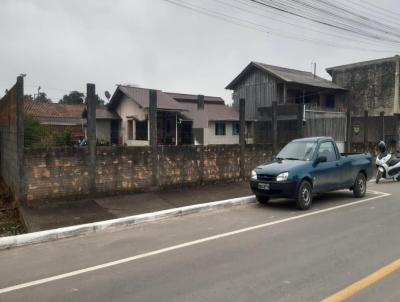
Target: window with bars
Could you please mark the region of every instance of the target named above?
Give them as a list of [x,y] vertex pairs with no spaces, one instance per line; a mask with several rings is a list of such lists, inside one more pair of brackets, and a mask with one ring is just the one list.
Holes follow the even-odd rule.
[[226,126],[224,122],[216,122],[215,125],[215,135],[218,136],[225,136],[226,134]]

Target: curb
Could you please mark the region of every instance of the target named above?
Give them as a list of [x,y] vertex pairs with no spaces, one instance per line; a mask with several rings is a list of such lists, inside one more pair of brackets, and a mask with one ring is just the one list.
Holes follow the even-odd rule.
[[8,249],[27,245],[52,241],[64,238],[69,238],[94,233],[108,229],[116,229],[169,218],[182,216],[190,214],[242,205],[248,204],[256,202],[254,196],[253,195],[219,201],[181,207],[154,212],[108,220],[91,223],[72,226],[48,230],[13,236],[4,237],[0,237],[0,250]]

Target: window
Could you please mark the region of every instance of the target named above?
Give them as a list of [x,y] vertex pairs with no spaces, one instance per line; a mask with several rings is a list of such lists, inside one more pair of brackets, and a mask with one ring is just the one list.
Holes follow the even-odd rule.
[[326,107],[329,108],[334,108],[335,106],[335,96],[333,95],[327,95],[326,98]]
[[216,122],[215,125],[215,135],[218,136],[225,136],[226,134],[226,130],[225,123],[223,122]]
[[133,120],[129,120],[128,119],[127,124],[128,140],[133,140]]
[[144,120],[146,121],[136,121],[136,140],[148,140],[148,120]]
[[236,122],[235,121],[232,125],[232,135],[239,135],[240,131],[240,123]]
[[323,156],[324,156],[327,158],[327,162],[334,161],[338,160],[337,159],[336,151],[332,142],[322,142],[320,146],[318,152],[318,157]]
[[276,158],[286,159],[307,161],[311,159],[314,154],[315,149],[317,144],[315,142],[299,141],[291,142],[284,147],[279,153]]

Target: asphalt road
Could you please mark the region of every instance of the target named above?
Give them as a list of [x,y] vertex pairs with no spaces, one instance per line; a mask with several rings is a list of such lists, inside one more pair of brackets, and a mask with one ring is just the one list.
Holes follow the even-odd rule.
[[[256,204],[212,212],[196,214],[147,224],[120,231],[106,232],[75,238],[13,249],[0,252],[0,301],[204,301],[320,301],[335,294],[368,276],[400,258],[400,183],[387,183],[378,185],[370,184],[368,189],[386,193],[369,192],[362,200],[353,198],[351,193],[343,191],[317,197],[311,211],[298,212],[292,204],[284,201],[276,201],[267,206]],[[349,301],[400,301],[400,270],[395,270],[390,274],[378,278],[361,289],[357,284],[353,287]]]

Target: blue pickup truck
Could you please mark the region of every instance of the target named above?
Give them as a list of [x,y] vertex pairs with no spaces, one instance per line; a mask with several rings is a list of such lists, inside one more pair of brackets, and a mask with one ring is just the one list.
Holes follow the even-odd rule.
[[257,199],[261,203],[267,203],[271,197],[282,197],[295,199],[297,207],[301,210],[305,210],[309,209],[312,203],[312,197],[313,193],[322,193],[336,190],[347,189],[352,190],[355,197],[363,197],[366,192],[367,180],[371,178],[373,172],[372,167],[372,158],[370,154],[352,154],[340,153],[334,140],[329,137],[315,137],[309,138],[296,139],[286,145],[272,161],[259,166],[254,169],[251,174],[250,186]]

